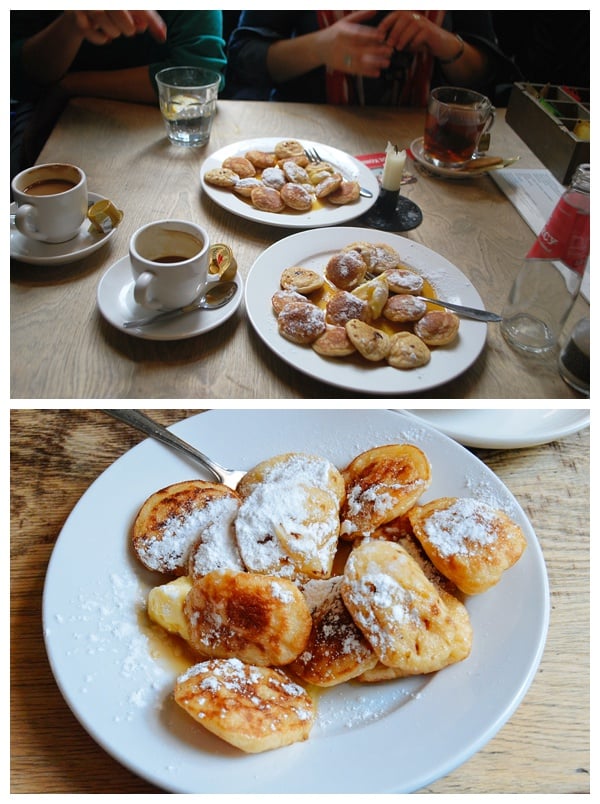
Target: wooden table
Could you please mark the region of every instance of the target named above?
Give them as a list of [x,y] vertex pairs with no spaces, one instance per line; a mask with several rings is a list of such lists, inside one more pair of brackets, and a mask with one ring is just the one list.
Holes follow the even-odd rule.
[[[234,142],[261,136],[297,137],[333,145],[353,155],[383,151],[388,140],[406,147],[423,132],[424,115],[421,110],[347,108],[298,104],[221,101],[208,150],[189,149],[168,145],[158,108],[92,99],[72,100],[40,155],[39,162],[68,161],[82,165],[89,178],[89,190],[113,199],[126,215],[111,242],[80,262],[62,266],[31,266],[13,261],[11,268],[11,394],[14,399],[172,398],[185,399],[349,398],[362,396],[312,379],[282,361],[256,336],[242,309],[228,322],[208,334],[177,342],[148,341],[129,336],[108,324],[96,308],[96,289],[104,271],[127,254],[130,235],[143,223],[169,216],[204,222],[213,242],[227,242],[234,248],[243,278],[264,249],[293,231],[245,220],[221,209],[200,191],[199,173],[205,155]],[[533,241],[532,232],[490,177],[457,182],[425,176],[409,163],[418,180],[404,190],[424,211],[423,225],[405,235],[444,256],[466,274],[479,291],[488,309],[501,311],[518,266]],[[571,398],[579,396],[558,377],[554,356],[544,360],[521,357],[507,346],[496,325],[491,325],[484,352],[463,375],[420,396],[448,398]],[[520,155],[522,168],[542,166],[505,121],[501,109],[493,131],[493,152],[509,156]],[[578,301],[578,314],[590,308],[582,301]]]
[[[44,650],[41,611],[44,577],[51,551],[69,512],[93,480],[116,459],[144,437],[95,410],[26,410],[11,412],[11,739],[11,793],[145,793],[160,792],[118,764],[84,731],[66,705],[54,681]],[[550,628],[543,658],[530,689],[513,717],[483,749],[452,773],[429,786],[425,792],[446,793],[586,793],[590,792],[589,708],[589,429],[561,440],[525,450],[473,450],[513,491],[533,524],[541,544],[548,570],[551,596]],[[166,426],[199,411],[195,410],[153,410],[147,412]]]

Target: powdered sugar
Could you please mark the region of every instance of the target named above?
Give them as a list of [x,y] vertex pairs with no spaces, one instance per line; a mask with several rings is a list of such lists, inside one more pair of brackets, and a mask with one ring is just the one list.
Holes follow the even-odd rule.
[[423,526],[428,539],[441,555],[446,557],[452,555],[467,555],[475,551],[479,548],[491,546],[497,540],[498,528],[498,517],[496,511],[485,503],[471,498],[460,498],[448,508],[435,511],[424,521]]
[[236,536],[241,556],[249,571],[275,574],[291,578],[295,577],[296,571],[288,550],[281,545],[293,546],[294,553],[304,556],[306,560],[320,564],[328,562],[337,541],[339,530],[338,502],[331,491],[329,509],[324,512],[321,508],[316,516],[306,516],[315,509],[310,500],[317,490],[327,490],[330,486],[330,473],[332,466],[328,461],[310,456],[294,454],[285,460],[278,462],[267,471],[263,482],[257,484],[242,503],[235,524]]
[[138,550],[144,561],[145,565],[151,569],[166,571],[173,571],[186,566],[191,549],[202,536],[202,542],[194,557],[198,574],[204,574],[211,569],[217,569],[223,566],[242,568],[233,537],[232,524],[238,509],[238,501],[229,495],[203,501],[203,505],[170,517],[162,525],[160,531],[161,538],[148,538],[139,543]]

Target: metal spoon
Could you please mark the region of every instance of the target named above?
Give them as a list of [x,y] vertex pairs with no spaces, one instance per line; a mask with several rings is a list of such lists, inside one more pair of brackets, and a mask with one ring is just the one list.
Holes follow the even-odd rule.
[[435,299],[424,296],[416,296],[425,301],[454,311],[460,314],[464,317],[485,322],[501,322],[503,317],[495,313],[465,306],[449,302],[439,299]]
[[136,409],[105,409],[103,412],[125,423],[180,452],[198,462],[219,482],[231,488],[235,489],[246,471],[226,469],[155,421]]
[[182,307],[167,311],[160,312],[144,318],[126,321],[121,325],[125,328],[134,328],[146,326],[158,322],[163,322],[187,313],[199,310],[215,310],[227,304],[233,297],[237,289],[237,283],[233,281],[217,283],[215,286],[210,288],[201,298],[190,304]]

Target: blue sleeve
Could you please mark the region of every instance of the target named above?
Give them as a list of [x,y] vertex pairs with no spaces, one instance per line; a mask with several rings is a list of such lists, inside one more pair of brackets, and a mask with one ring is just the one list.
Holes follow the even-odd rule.
[[281,39],[287,39],[317,30],[316,12],[256,12],[242,11],[238,25],[233,31],[228,44],[228,81],[238,89],[245,87],[256,92],[256,97],[263,96],[274,84],[267,67],[267,52],[272,43]]

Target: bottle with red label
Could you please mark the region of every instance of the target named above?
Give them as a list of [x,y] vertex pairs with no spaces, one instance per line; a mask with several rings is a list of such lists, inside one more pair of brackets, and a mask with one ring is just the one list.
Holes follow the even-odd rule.
[[502,333],[511,346],[530,353],[545,353],[555,347],[560,333],[578,295],[589,255],[590,245],[590,164],[584,164],[577,168],[571,181],[525,259],[514,282],[503,312]]

